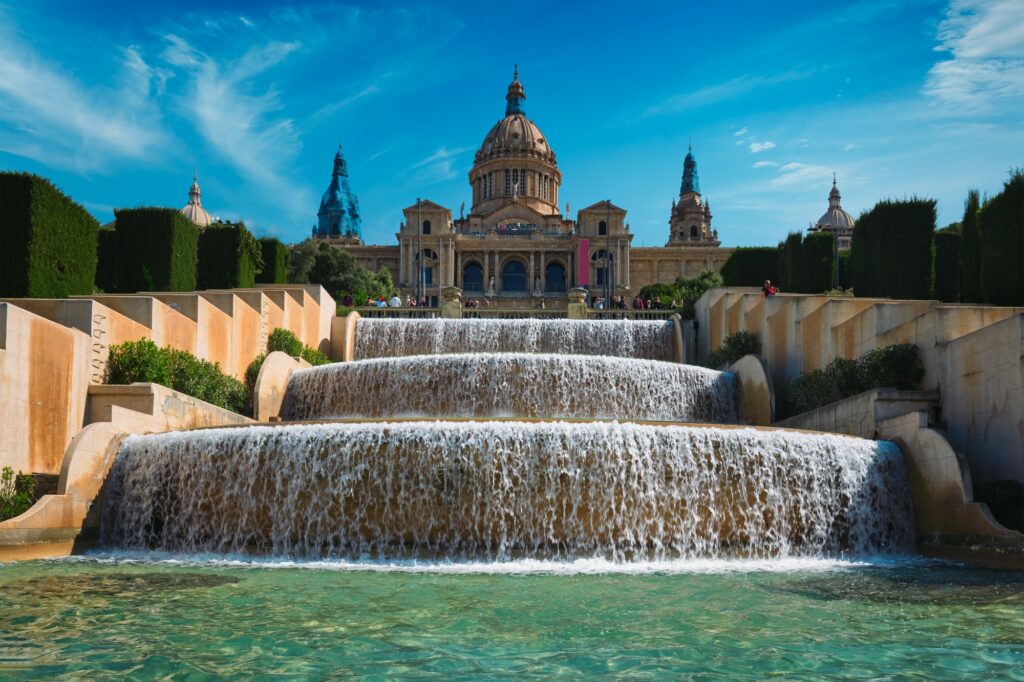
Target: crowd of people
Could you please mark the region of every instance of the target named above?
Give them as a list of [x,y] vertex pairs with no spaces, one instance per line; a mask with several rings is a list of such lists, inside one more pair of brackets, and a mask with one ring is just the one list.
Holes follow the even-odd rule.
[[[396,308],[405,307],[410,308],[425,307],[429,307],[428,299],[424,297],[418,300],[410,296],[406,296],[404,303],[401,297],[396,292],[389,300],[382,296],[374,297],[368,296],[364,304],[365,307],[388,308]],[[341,306],[352,308],[356,305],[354,297],[350,294],[345,294],[342,299]]]
[[642,299],[639,295],[633,298],[631,303],[627,303],[625,297],[616,295],[611,297],[610,302],[604,297],[597,297],[593,298],[591,304],[593,308],[601,310],[607,309],[614,310],[624,310],[628,309],[639,310],[665,310],[681,308],[685,303],[681,300],[673,299],[670,303],[666,303],[659,299]]

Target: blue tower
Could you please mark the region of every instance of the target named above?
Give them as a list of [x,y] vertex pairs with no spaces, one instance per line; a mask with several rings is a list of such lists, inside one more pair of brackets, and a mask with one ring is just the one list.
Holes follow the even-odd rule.
[[693,154],[691,145],[684,160],[684,169],[680,194],[681,196],[691,192],[700,196],[700,188],[695,156]]
[[318,224],[313,229],[313,236],[322,238],[339,237],[355,238],[361,241],[361,221],[357,198],[351,191],[348,180],[347,164],[342,156],[340,144],[334,160],[331,184],[323,195],[318,213]]

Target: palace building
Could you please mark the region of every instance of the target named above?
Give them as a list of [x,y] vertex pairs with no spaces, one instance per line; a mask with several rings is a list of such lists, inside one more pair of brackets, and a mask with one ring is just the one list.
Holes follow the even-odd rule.
[[732,251],[720,248],[709,205],[700,192],[696,159],[691,149],[685,157],[681,190],[669,213],[669,232],[665,247],[634,247],[626,210],[607,199],[590,204],[571,217],[569,202],[561,212],[559,195],[563,177],[549,139],[525,114],[526,93],[516,71],[506,94],[505,114],[485,135],[468,176],[472,194],[470,210],[454,217],[451,209],[424,198],[405,208],[394,246],[363,245],[360,236],[358,204],[349,187],[347,169],[340,151],[336,154],[331,183],[322,200],[314,238],[327,240],[352,254],[360,264],[372,270],[387,267],[403,295],[438,297],[442,287],[458,286],[468,298],[492,298],[501,306],[535,305],[539,297],[550,299],[550,306],[564,305],[569,287],[588,287],[595,296],[609,293],[632,296],[647,284],[673,281],[680,276],[694,276],[704,269],[719,269]]
[[837,247],[840,252],[850,251],[852,246],[852,238],[855,225],[855,219],[841,207],[841,197],[834,175],[833,185],[828,197],[828,208],[818,221],[807,229],[811,232],[823,231],[836,233]]

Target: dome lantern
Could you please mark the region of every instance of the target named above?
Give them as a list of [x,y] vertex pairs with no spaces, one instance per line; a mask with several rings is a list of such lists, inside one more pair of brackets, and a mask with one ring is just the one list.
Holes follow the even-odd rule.
[[209,213],[202,207],[201,196],[201,191],[197,177],[197,172],[194,172],[193,182],[189,190],[189,203],[179,211],[194,224],[202,228],[209,226],[213,221]]

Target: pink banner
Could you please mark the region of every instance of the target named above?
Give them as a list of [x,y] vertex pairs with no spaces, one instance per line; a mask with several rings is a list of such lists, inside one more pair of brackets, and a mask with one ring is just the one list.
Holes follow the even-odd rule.
[[577,279],[576,286],[586,287],[589,286],[589,263],[590,259],[589,246],[589,239],[580,239],[578,243],[577,268]]

